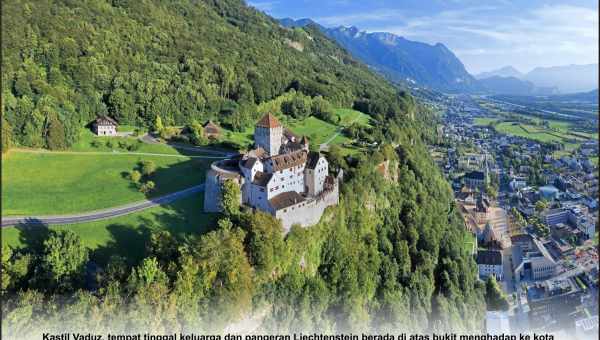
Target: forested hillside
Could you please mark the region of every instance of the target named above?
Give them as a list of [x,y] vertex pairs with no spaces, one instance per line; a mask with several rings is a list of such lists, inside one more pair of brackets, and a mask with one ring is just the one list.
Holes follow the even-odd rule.
[[[200,236],[176,237],[164,228],[148,228],[145,258],[139,262],[113,255],[106,263],[71,231],[47,230],[20,249],[2,249],[2,338],[22,338],[41,329],[50,332],[62,329],[118,333],[140,329],[146,332],[188,331],[218,331],[243,317],[253,316],[250,323],[265,331],[439,331],[450,328],[459,331],[480,331],[483,325],[484,287],[477,280],[476,266],[464,243],[466,234],[449,187],[429,157],[424,141],[433,137],[436,120],[409,95],[400,92],[353,59],[334,43],[312,29],[287,29],[238,0],[174,1],[145,0],[81,1],[3,1],[3,114],[16,145],[47,147],[56,136],[64,136],[64,147],[76,140],[78,129],[97,115],[107,113],[124,123],[150,125],[158,114],[168,125],[211,118],[237,129],[254,123],[258,105],[292,89],[311,97],[321,96],[337,106],[354,108],[369,114],[376,120],[363,133],[373,136],[380,149],[345,159],[333,146],[328,155],[333,170],[345,169],[340,206],[328,209],[318,225],[308,228],[295,227],[285,235],[280,223],[268,215],[251,212],[232,203],[211,231]],[[390,163],[386,174],[375,169],[386,159]],[[225,190],[229,198],[235,197],[235,190]]]
[[[284,29],[274,20],[236,0],[188,1],[130,1],[126,0],[54,1],[9,0],[2,3],[2,93],[4,116],[10,127],[11,139],[14,144],[33,147],[70,146],[78,137],[79,129],[99,115],[108,114],[123,124],[150,125],[158,114],[166,125],[181,125],[193,121],[217,120],[239,130],[257,119],[256,104],[272,99],[292,88],[311,96],[320,95],[337,106],[349,107],[356,106],[368,113],[383,115],[401,111],[403,102],[390,86],[356,62],[344,51],[315,31]],[[60,138],[59,143],[47,143],[50,138]]]

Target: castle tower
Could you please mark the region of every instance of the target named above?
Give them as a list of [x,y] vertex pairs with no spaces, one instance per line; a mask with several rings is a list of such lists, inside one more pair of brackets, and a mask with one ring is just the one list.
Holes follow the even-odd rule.
[[255,127],[254,137],[256,146],[262,148],[271,156],[279,154],[282,142],[283,134],[283,128],[282,126],[275,116],[269,113],[262,117],[258,122]]

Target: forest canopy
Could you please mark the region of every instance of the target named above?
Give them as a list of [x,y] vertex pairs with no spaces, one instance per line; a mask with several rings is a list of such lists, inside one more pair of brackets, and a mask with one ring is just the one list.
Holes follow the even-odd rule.
[[[316,29],[290,29],[282,27],[274,20],[237,0],[201,1],[134,1],[120,0],[52,1],[11,0],[2,2],[2,103],[3,117],[11,128],[10,139],[13,144],[30,147],[66,148],[77,140],[80,129],[99,115],[109,115],[122,124],[150,127],[159,115],[165,125],[184,125],[196,121],[236,122],[235,128],[241,129],[250,125],[258,118],[257,105],[275,98],[292,89],[310,97],[320,96],[338,107],[353,107],[379,118],[403,112],[410,99],[401,95],[384,80],[350,57],[348,53],[326,38]],[[290,106],[291,114],[295,114],[296,108]]]

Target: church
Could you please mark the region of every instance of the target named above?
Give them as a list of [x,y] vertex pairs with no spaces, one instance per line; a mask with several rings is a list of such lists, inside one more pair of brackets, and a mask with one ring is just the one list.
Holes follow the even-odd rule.
[[256,123],[254,134],[255,148],[234,158],[224,160],[213,163],[206,176],[204,210],[208,212],[217,212],[221,210],[220,201],[222,184],[227,180],[233,180],[241,187],[241,203],[247,206],[270,214],[281,221],[286,231],[293,225],[309,226],[317,224],[326,207],[339,204],[339,182],[342,175],[341,172],[336,176],[329,175],[328,160],[318,152],[309,151],[309,140],[305,137],[300,138],[284,128],[275,116],[267,114]]

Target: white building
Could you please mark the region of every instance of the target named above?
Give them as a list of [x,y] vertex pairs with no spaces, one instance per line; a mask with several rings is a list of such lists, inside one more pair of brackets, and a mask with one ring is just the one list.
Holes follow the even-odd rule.
[[117,136],[117,129],[118,123],[110,117],[106,116],[101,116],[96,119],[93,123],[93,130],[96,135],[101,136]]
[[502,252],[495,250],[478,250],[476,261],[478,266],[479,274],[480,278],[486,278],[493,275],[497,281],[501,281],[503,278],[503,271]]
[[288,229],[294,224],[305,226],[316,224],[326,207],[337,204],[339,199],[338,184],[341,174],[335,177],[329,175],[328,162],[320,153],[308,151],[308,140],[304,137],[300,140],[292,133],[284,128],[273,115],[267,114],[257,123],[254,135],[256,148],[234,159],[213,163],[207,175],[204,210],[213,212],[221,210],[219,201],[221,184],[228,179],[233,179],[241,186],[241,204],[269,213],[282,221],[284,228]]

